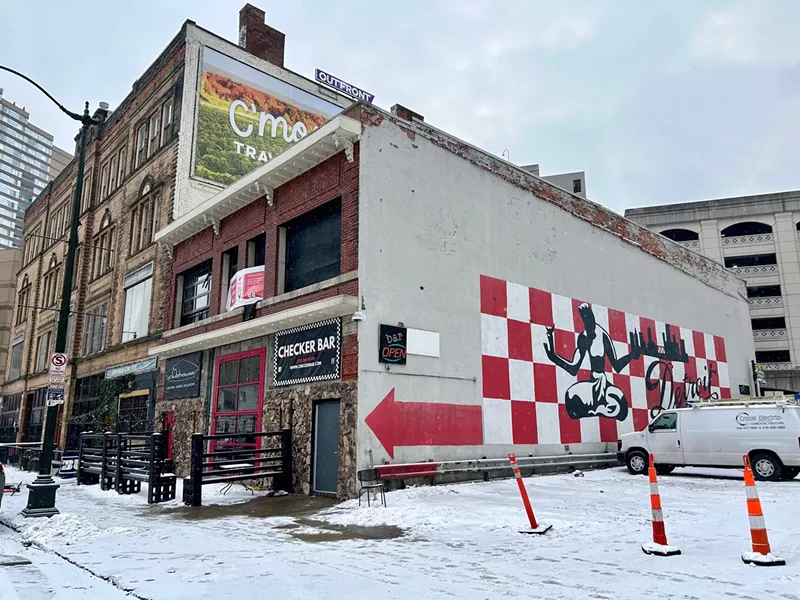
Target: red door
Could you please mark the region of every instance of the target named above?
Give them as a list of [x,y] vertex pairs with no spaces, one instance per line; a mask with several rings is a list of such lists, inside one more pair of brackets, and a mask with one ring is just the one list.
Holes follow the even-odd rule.
[[[261,418],[264,381],[265,348],[219,357],[216,362],[214,377],[214,389],[211,434],[235,434],[254,433],[261,430]],[[239,447],[254,448],[256,444],[254,435],[226,440],[212,440],[212,451],[224,445],[226,450],[233,450]]]

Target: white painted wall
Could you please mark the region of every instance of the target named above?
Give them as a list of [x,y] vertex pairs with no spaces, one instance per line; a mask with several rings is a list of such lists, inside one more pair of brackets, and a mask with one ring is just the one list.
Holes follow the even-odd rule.
[[[363,420],[393,388],[396,400],[482,405],[480,279],[483,274],[725,338],[731,386],[736,397],[739,384],[748,384],[753,345],[742,284],[722,270],[712,270],[716,288],[512,184],[417,135],[411,136],[386,119],[378,126],[365,126],[360,148],[359,279],[367,319],[359,323],[358,466],[389,459],[398,462],[503,456],[510,451],[540,455],[566,452],[563,445],[408,446],[395,448],[393,459]],[[410,327],[439,332],[441,358],[410,356],[406,366],[391,366],[389,370],[378,362],[378,325],[400,323]],[[612,450],[605,443],[571,445],[571,452]]]

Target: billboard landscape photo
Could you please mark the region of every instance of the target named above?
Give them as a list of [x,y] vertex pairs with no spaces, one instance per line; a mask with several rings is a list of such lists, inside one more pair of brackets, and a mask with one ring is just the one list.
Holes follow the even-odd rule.
[[205,46],[203,50],[203,68],[200,80],[194,175],[224,185],[230,184],[260,165],[270,160],[325,123],[341,111],[340,107]]

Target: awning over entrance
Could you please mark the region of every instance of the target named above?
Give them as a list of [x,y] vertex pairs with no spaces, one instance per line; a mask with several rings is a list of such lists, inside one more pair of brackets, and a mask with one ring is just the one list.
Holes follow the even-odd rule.
[[241,322],[213,331],[200,334],[149,349],[150,356],[163,356],[167,357],[181,355],[196,351],[233,343],[266,335],[301,325],[309,324],[329,318],[341,317],[353,314],[358,308],[358,297],[341,295],[336,297],[314,302],[248,321]]

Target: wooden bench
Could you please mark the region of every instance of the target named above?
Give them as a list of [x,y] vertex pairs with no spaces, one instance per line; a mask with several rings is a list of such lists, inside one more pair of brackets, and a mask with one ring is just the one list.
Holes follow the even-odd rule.
[[404,480],[418,478],[433,478],[440,474],[437,468],[437,463],[420,463],[416,464],[377,465],[375,468],[379,473],[381,481],[399,481],[402,489],[405,485]]

